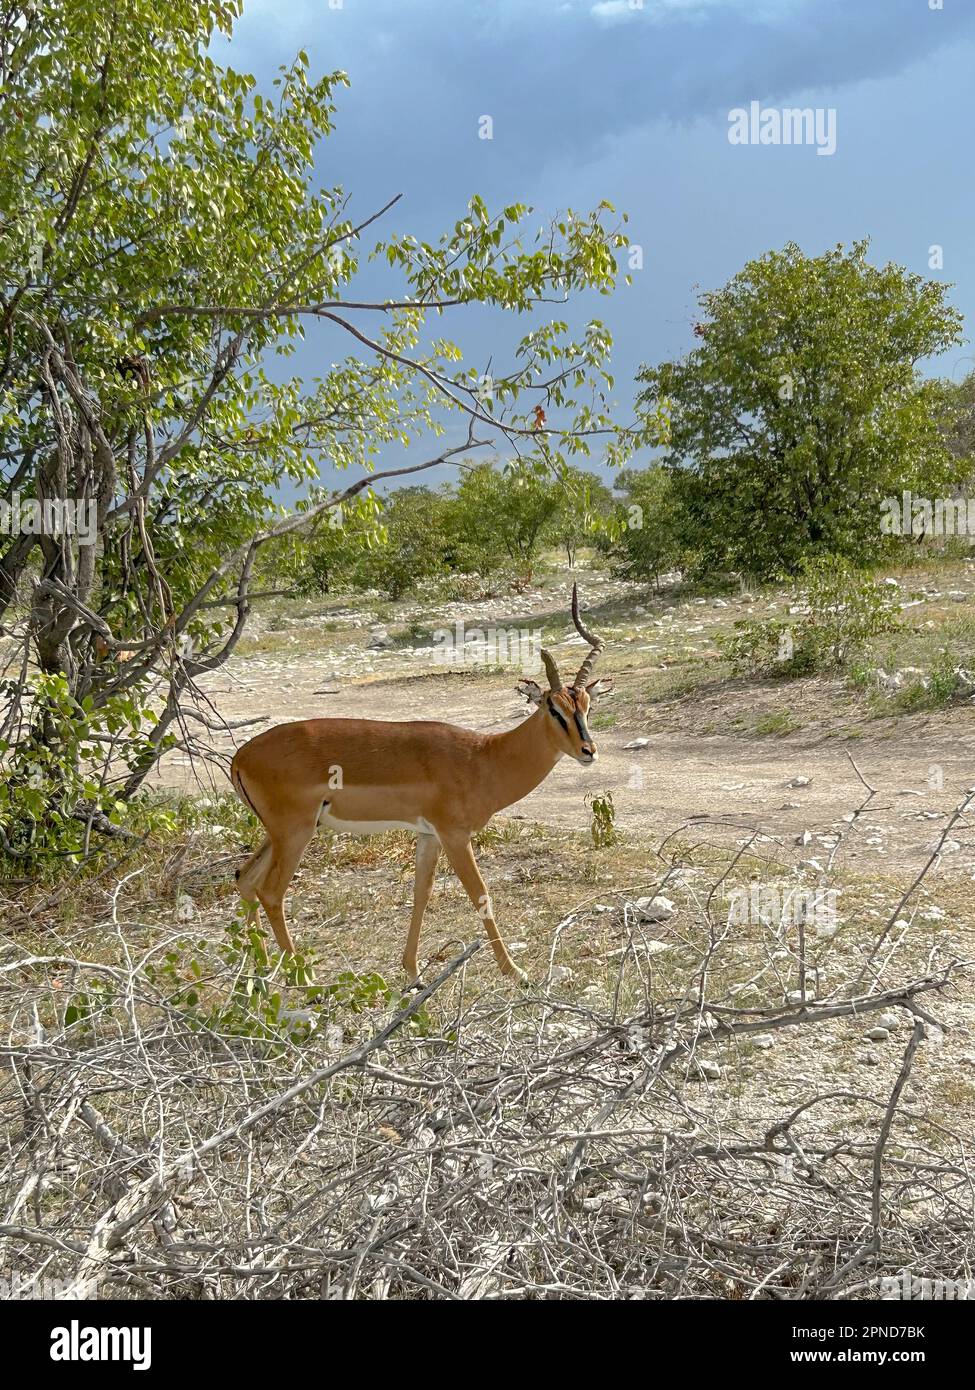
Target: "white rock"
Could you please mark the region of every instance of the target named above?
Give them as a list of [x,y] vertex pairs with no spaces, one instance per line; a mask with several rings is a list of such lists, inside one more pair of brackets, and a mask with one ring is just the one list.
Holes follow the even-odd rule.
[[648,746],[650,742],[649,738],[642,737],[634,740],[624,745],[624,751],[644,749]]
[[196,906],[194,900],[188,894],[182,894],[178,896],[176,906],[176,916],[179,921],[191,921],[196,915]]
[[649,922],[654,922],[667,920],[674,915],[675,909],[673,902],[661,894],[652,898],[648,897],[642,897],[629,904],[638,914],[641,920]]
[[868,1041],[879,1042],[883,1042],[889,1040],[889,1030],[883,1027],[877,1026],[867,1030],[864,1036]]
[[704,1080],[716,1080],[720,1079],[721,1073],[721,1069],[718,1064],[707,1060],[699,1060],[691,1074],[693,1078]]
[[811,778],[804,776],[797,776],[791,780],[788,784],[789,787],[798,788],[808,787],[811,783]]
[[569,967],[560,965],[552,966],[550,974],[551,983],[569,983],[574,977],[574,971]]
[[765,1050],[773,1048],[775,1040],[773,1034],[761,1034],[753,1037],[752,1041],[755,1047]]

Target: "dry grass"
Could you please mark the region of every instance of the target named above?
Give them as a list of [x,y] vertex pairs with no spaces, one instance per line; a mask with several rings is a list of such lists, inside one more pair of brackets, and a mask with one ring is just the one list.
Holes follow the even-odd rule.
[[[973,919],[966,884],[939,878],[940,919],[925,918],[927,880],[887,930],[906,878],[836,875],[842,923],[826,938],[754,920],[729,929],[724,895],[734,886],[796,884],[784,849],[726,824],[689,824],[660,847],[633,839],[596,851],[583,836],[509,820],[483,834],[479,848],[507,936],[535,984],[523,995],[502,982],[486,952],[459,962],[478,925],[457,884],[440,883],[425,928],[426,977],[446,976],[426,1000],[401,995],[370,979],[373,970],[392,982],[407,917],[411,845],[396,834],[365,841],[322,839],[304,866],[293,917],[297,938],[315,960],[317,992],[226,943],[234,913],[231,866],[211,828],[240,829],[231,805],[214,805],[194,833],[143,857],[124,881],[82,886],[40,925],[8,935],[0,959],[6,1076],[0,1097],[6,1266],[103,1297],[788,1298],[873,1296],[880,1279],[908,1267],[919,1277],[964,1278],[974,1202],[970,1176],[974,1091],[959,1055],[972,1020]],[[873,1065],[864,1063],[864,1028],[884,1012],[897,1015]],[[629,904],[661,889],[676,905],[668,920],[648,923]],[[337,996],[326,989],[348,969],[359,981]],[[80,998],[90,1010],[68,1022]],[[806,1003],[792,997],[805,977]]]

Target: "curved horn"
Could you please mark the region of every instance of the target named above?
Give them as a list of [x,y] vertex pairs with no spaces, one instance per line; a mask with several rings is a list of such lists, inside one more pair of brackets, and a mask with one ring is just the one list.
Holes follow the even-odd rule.
[[583,662],[572,684],[573,689],[583,689],[591,673],[596,660],[602,649],[604,644],[601,638],[595,636],[583,626],[579,612],[577,587],[574,582],[572,596],[572,615],[574,624],[579,634],[591,645],[591,650]]
[[544,649],[541,649],[540,653],[549,681],[551,691],[558,691],[562,689],[563,683],[555,660],[551,653]]

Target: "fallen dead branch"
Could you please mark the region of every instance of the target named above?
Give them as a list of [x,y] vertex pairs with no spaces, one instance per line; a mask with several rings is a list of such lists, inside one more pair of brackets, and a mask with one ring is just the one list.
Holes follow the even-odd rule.
[[[21,1285],[70,1297],[555,1299],[674,1298],[802,1299],[874,1297],[887,1277],[966,1279],[975,1209],[971,1134],[930,1111],[911,1083],[945,1024],[939,1016],[971,976],[970,963],[929,955],[923,972],[898,974],[864,930],[844,976],[814,995],[822,964],[811,936],[758,938],[746,948],[718,915],[716,885],[727,878],[726,866],[684,893],[679,928],[647,928],[620,895],[624,949],[599,1001],[562,997],[549,985],[524,993],[471,991],[466,972],[477,945],[466,947],[417,994],[314,1016],[274,977],[288,1031],[249,1033],[203,1014],[154,967],[177,939],[157,941],[141,954],[125,945],[111,965],[73,955],[64,937],[50,954],[30,953],[10,938],[0,954],[0,1010],[6,1020],[0,1058],[0,1271],[18,1270]],[[894,1013],[911,1027],[895,1070],[859,1073],[877,1084],[818,1085],[803,1076],[800,1060],[870,1019]],[[798,1057],[787,1100],[763,1095],[757,1037]],[[240,998],[241,971],[213,951],[194,962],[200,990],[221,1001]],[[586,909],[578,906],[556,930],[552,949],[570,950]],[[653,945],[681,954],[666,976],[652,973]],[[115,891],[105,929],[125,943],[124,914]],[[655,886],[681,883],[680,864],[670,859]],[[69,1020],[68,999],[98,999],[87,1014]],[[732,960],[753,999],[745,1006],[728,970]],[[869,982],[858,986],[858,964],[872,961]]]

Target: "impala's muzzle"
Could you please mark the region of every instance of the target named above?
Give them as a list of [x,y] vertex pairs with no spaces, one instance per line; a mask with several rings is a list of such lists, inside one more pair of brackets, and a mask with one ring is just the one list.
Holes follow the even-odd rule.
[[597,754],[596,746],[588,728],[585,715],[577,708],[574,717],[581,741],[579,752],[576,756],[578,762],[584,766],[589,766],[596,760]]

